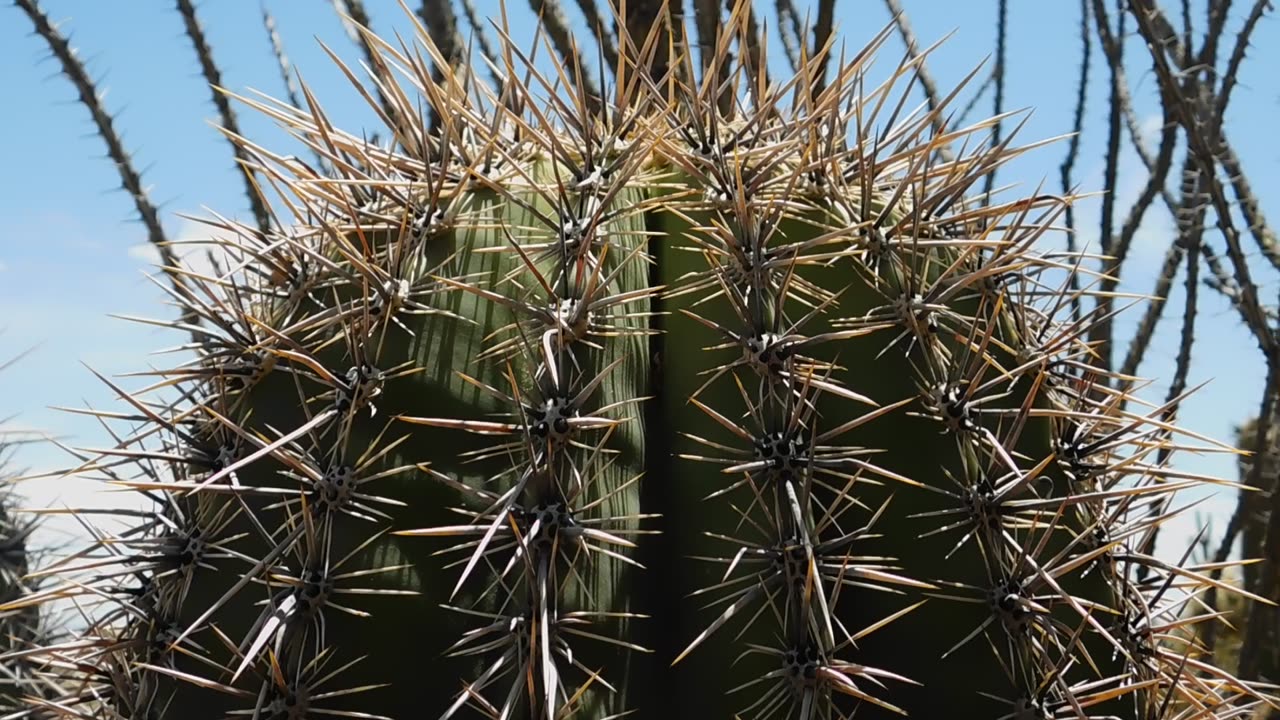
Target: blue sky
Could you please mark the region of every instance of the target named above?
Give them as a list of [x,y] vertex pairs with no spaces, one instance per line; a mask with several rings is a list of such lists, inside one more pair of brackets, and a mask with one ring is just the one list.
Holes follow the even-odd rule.
[[[0,376],[0,417],[17,416],[9,426],[44,431],[77,446],[104,446],[110,439],[94,420],[51,409],[56,406],[116,408],[111,392],[84,365],[110,376],[166,362],[150,355],[181,340],[170,333],[112,318],[108,314],[171,317],[151,279],[144,232],[86,113],[23,14],[11,5],[0,9],[0,96],[8,99],[0,120],[0,157],[4,157],[0,219],[0,360],[34,345],[35,352]],[[226,144],[209,123],[216,117],[190,45],[170,1],[104,2],[44,0],[45,10],[69,32],[105,95],[172,237],[195,232],[177,213],[204,214],[202,207],[248,219],[247,205]],[[1010,0],[1009,9],[1007,107],[1034,110],[1020,138],[1026,143],[1068,133],[1078,72],[1079,3],[1067,0]],[[1211,383],[1183,406],[1183,423],[1195,431],[1229,440],[1232,425],[1255,413],[1263,369],[1256,347],[1224,300],[1204,292],[1192,383]],[[1280,151],[1271,128],[1280,105],[1280,78],[1264,69],[1280,67],[1280,45],[1275,19],[1263,19],[1226,121],[1232,140],[1272,221],[1280,215]],[[321,41],[352,62],[359,56],[327,2],[268,1],[291,59],[340,127],[371,127],[372,116],[321,48]],[[917,35],[926,46],[956,30],[929,64],[940,86],[947,89],[994,52],[995,1],[904,0]],[[284,90],[260,20],[258,1],[204,2],[198,10],[229,89],[283,95]],[[1172,232],[1166,216],[1154,209],[1132,252],[1122,290],[1147,293]],[[1092,89],[1076,177],[1084,190],[1102,190],[1106,84],[1096,81]],[[1158,403],[1172,374],[1182,294],[1172,295],[1165,322],[1140,373],[1157,380],[1144,397]],[[859,48],[890,20],[881,2],[840,0],[837,27],[851,50]],[[1018,159],[1002,171],[1001,182],[1019,182],[1029,192],[1042,182],[1055,191],[1065,141]],[[1153,134],[1160,126],[1155,84],[1142,46],[1129,42],[1130,83],[1145,131]],[[41,480],[23,486],[32,504],[121,501],[98,497],[88,499],[85,484]],[[395,0],[365,0],[376,31],[407,33],[408,22]],[[51,444],[24,447],[16,460],[31,470],[63,465],[68,457]],[[1235,479],[1234,460],[1225,456],[1186,456],[1177,462],[1181,468]],[[1146,178],[1135,156],[1125,157],[1115,191],[1126,208]],[[241,110],[242,130],[272,148],[287,147],[284,135],[261,117]],[[509,14],[518,39],[530,37],[534,19],[523,0],[510,0]],[[1080,205],[1082,240],[1097,243],[1097,200]],[[1219,495],[1203,505],[1220,529],[1233,502]],[[895,36],[881,53],[878,78],[896,63],[903,47]],[[1263,297],[1273,303],[1278,288],[1274,272],[1260,273]],[[1118,338],[1125,343],[1139,314],[1134,310],[1118,322]],[[1195,525],[1191,517],[1178,526],[1171,549],[1177,551]],[[474,0],[481,11],[496,11],[498,0]],[[1203,24],[1202,2],[1192,3],[1196,24]],[[1094,75],[1104,70],[1094,42]],[[1240,9],[1232,19],[1228,33],[1241,25]]]

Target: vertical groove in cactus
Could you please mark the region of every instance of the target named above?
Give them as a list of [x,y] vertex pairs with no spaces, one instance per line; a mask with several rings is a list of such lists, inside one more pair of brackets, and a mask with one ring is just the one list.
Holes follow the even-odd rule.
[[[1089,317],[1064,321],[1076,258],[1037,251],[1071,198],[1037,195],[980,204],[976,187],[987,172],[1024,149],[984,143],[993,120],[934,135],[931,112],[906,106],[914,65],[902,64],[881,87],[863,82],[887,31],[818,82],[819,57],[792,78],[770,80],[729,52],[748,17],[738,2],[711,62],[676,57],[669,74],[649,74],[656,43],[618,45],[618,71],[602,97],[590,97],[580,69],[539,61],[500,32],[502,88],[445,69],[425,27],[401,44],[363,33],[380,56],[377,94],[397,107],[388,148],[332,126],[309,91],[306,110],[267,100],[237,98],[285,126],[334,168],[329,177],[243,138],[234,138],[278,198],[271,233],[217,216],[230,270],[222,277],[196,276],[172,298],[198,318],[191,362],[160,372],[143,392],[122,389],[121,442],[76,469],[154,501],[147,517],[47,570],[65,583],[0,609],[73,598],[93,609],[85,643],[44,653],[66,677],[67,696],[41,706],[78,717],[699,718],[816,719],[887,716],[1034,719],[1240,718],[1270,696],[1201,660],[1176,621],[1211,581],[1200,569],[1140,554],[1144,537],[1171,515],[1176,491],[1210,482],[1155,463],[1160,448],[1226,449],[1173,427],[1169,406],[1136,415],[1090,361]],[[955,161],[937,158],[941,144],[968,147]]]

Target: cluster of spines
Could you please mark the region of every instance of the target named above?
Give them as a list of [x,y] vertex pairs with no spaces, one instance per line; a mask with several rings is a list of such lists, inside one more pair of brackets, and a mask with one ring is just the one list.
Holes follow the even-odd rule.
[[[677,279],[667,296],[692,295],[682,313],[711,332],[707,350],[723,356],[690,401],[736,438],[732,446],[689,435],[715,456],[685,455],[686,459],[721,463],[733,481],[710,492],[708,500],[733,504],[740,517],[737,532],[725,535],[726,528],[707,528],[710,536],[733,544],[732,555],[705,559],[724,567],[723,580],[695,593],[718,593],[715,618],[676,659],[680,660],[736,616],[770,625],[773,644],[747,643],[741,653],[768,658],[762,674],[731,690],[756,690],[756,697],[742,706],[743,717],[829,717],[837,705],[833,699],[841,694],[897,711],[869,688],[885,679],[907,680],[888,671],[847,660],[857,636],[839,625],[833,611],[845,588],[882,585],[929,586],[894,574],[895,567],[856,554],[857,541],[872,530],[873,521],[853,530],[846,516],[860,509],[849,489],[862,468],[875,468],[858,457],[861,449],[833,446],[840,436],[883,413],[879,410],[832,428],[818,428],[817,396],[826,394],[854,404],[869,400],[830,378],[837,365],[813,359],[814,352],[885,327],[880,322],[810,334],[806,323],[830,309],[839,294],[805,278],[804,266],[832,263],[845,254],[848,242],[841,232],[809,228],[811,236],[790,239],[782,226],[822,193],[833,167],[840,167],[839,124],[826,126],[823,109],[838,117],[851,89],[843,82],[858,73],[854,62],[817,99],[807,118],[798,107],[791,118],[778,107],[783,93],[808,90],[811,78],[802,71],[786,87],[753,86],[745,112],[726,117],[709,101],[725,91],[718,82],[751,85],[749,62],[726,76],[709,70],[701,88],[681,88],[670,130],[680,138],[671,151],[672,161],[701,192],[681,210],[698,217],[685,238],[695,247],[675,249],[696,252],[706,259],[706,268]],[[697,399],[702,390],[732,382],[742,405],[715,409]],[[723,309],[714,319],[698,313],[702,306]],[[827,139],[812,131],[821,126],[836,131]]]
[[[783,89],[747,94],[755,103],[736,127],[703,109],[714,106],[690,91],[672,132],[686,136],[674,162],[693,177],[712,221],[689,236],[710,266],[667,294],[704,291],[692,307],[720,298],[731,309],[732,327],[683,310],[725,342],[707,349],[741,351],[741,359],[722,361],[699,391],[729,375],[745,407],[713,409],[693,398],[692,402],[737,438],[738,448],[691,436],[717,456],[685,456],[723,463],[734,481],[707,499],[739,490],[746,498],[736,525],[764,538],[712,535],[735,545],[732,555],[710,559],[728,567],[723,580],[705,591],[730,590],[715,621],[692,642],[686,653],[735,616],[770,625],[779,646],[746,649],[776,657],[782,667],[747,684],[774,681],[744,712],[751,717],[811,717],[833,713],[832,695],[844,694],[897,711],[861,688],[895,674],[837,658],[881,623],[851,633],[834,620],[842,586],[898,585],[931,590],[930,597],[986,604],[988,616],[939,658],[982,636],[1009,679],[1005,696],[1010,718],[1085,716],[1088,708],[1131,695],[1130,711],[1142,717],[1230,717],[1261,697],[1228,674],[1195,659],[1194,647],[1171,649],[1171,630],[1189,621],[1178,614],[1210,580],[1197,568],[1174,567],[1141,551],[1151,530],[1173,515],[1166,508],[1177,490],[1190,486],[1162,464],[1173,446],[1169,404],[1143,416],[1127,413],[1088,360],[1083,327],[1095,317],[1063,323],[1059,317],[1074,297],[1066,285],[1048,286],[1043,278],[1070,267],[1031,250],[1066,204],[1046,196],[991,206],[968,205],[964,197],[983,175],[1013,154],[1005,143],[954,162],[939,162],[926,130],[937,119],[923,113],[902,120],[894,107],[884,136],[872,131],[893,81],[877,89],[879,102],[855,94],[862,88],[839,77],[808,105],[794,104],[790,123],[777,105]],[[910,579],[895,568],[862,567],[848,547],[882,515],[883,505],[853,533],[841,528],[840,517],[861,505],[853,486],[868,479],[899,482],[947,496],[948,509],[911,515],[942,523],[919,537],[951,532],[960,537],[946,558],[966,544],[981,557],[986,576],[957,583],[943,566],[907,570],[942,571],[938,576]],[[866,343],[869,334],[885,339],[880,354],[898,349],[915,374],[919,393],[821,433],[818,395],[856,402],[868,399],[832,379],[839,360],[817,361],[804,354],[827,343]],[[828,444],[843,434],[910,404],[957,442],[953,460],[938,459],[942,477],[908,479],[872,464],[874,449]],[[870,311],[830,323],[836,330],[805,335],[804,323],[837,306],[834,287],[807,294],[804,266],[828,265],[845,259],[880,298]],[[1101,674],[1082,638],[1086,633],[1103,637],[1100,647],[1125,662],[1119,672]],[[1047,419],[1054,440],[1033,457],[1020,452],[1020,434]],[[1070,576],[1101,574],[1108,592],[1085,598],[1064,587]],[[781,224],[825,213],[810,237],[787,239]],[[855,146],[821,142],[813,128],[827,129],[827,139],[855,137]],[[857,61],[837,69],[860,79]],[[919,606],[911,605],[883,620],[887,624]],[[802,69],[792,83],[812,88]],[[1138,565],[1150,573],[1145,581],[1134,581]],[[1192,589],[1174,598],[1175,584]]]
[[[627,563],[640,512],[612,509],[639,481],[622,468],[645,455],[634,438],[682,429],[638,429],[628,414],[641,395],[604,393],[625,364],[642,376],[650,299],[696,297],[684,314],[725,354],[703,387],[736,385],[742,406],[714,407],[695,393],[690,402],[734,437],[735,446],[697,437],[732,479],[708,500],[730,504],[757,536],[706,528],[734,546],[723,582],[706,589],[726,605],[688,650],[738,616],[769,624],[777,642],[740,647],[776,665],[744,686],[763,685],[743,717],[843,717],[853,712],[837,696],[893,710],[880,681],[912,681],[859,658],[856,641],[917,609],[919,601],[860,629],[843,626],[836,606],[858,602],[858,593],[909,590],[988,606],[988,619],[958,642],[987,640],[1008,676],[1008,718],[1093,717],[1087,708],[1132,693],[1139,716],[1234,717],[1257,693],[1166,643],[1206,576],[1142,554],[1143,536],[1168,517],[1167,498],[1190,481],[1146,458],[1171,446],[1167,406],[1132,415],[1088,364],[1084,321],[1058,322],[1070,292],[1044,278],[1071,266],[1030,252],[1061,206],[1053,197],[979,207],[965,199],[981,177],[1013,154],[1007,143],[946,163],[935,158],[937,146],[980,133],[989,122],[930,139],[931,114],[907,114],[884,87],[864,93],[863,67],[885,35],[823,85],[814,78],[820,59],[779,88],[748,61],[723,74],[714,61],[697,88],[625,73],[655,50],[622,45],[615,101],[588,96],[578,68],[560,66],[548,80],[501,31],[506,83],[493,91],[446,72],[436,79],[421,55],[367,35],[385,59],[375,76],[379,96],[399,107],[391,148],[377,148],[330,126],[308,92],[309,111],[248,101],[294,129],[339,175],[331,179],[237,137],[292,217],[272,236],[220,218],[215,225],[240,237],[226,248],[238,270],[216,279],[192,273],[173,298],[204,326],[188,326],[199,361],[161,374],[177,401],[160,405],[122,392],[133,412],[101,415],[141,427],[79,468],[154,496],[160,507],[147,521],[44,573],[93,574],[45,597],[109,596],[115,603],[80,644],[50,650],[51,662],[70,670],[93,666],[87,689],[56,704],[67,708],[107,701],[120,717],[165,716],[167,678],[230,693],[256,716],[300,718],[357,689],[331,686],[355,658],[337,659],[325,640],[325,618],[371,574],[397,572],[402,565],[346,567],[389,529],[390,498],[372,494],[368,483],[417,471],[468,500],[464,524],[397,529],[398,534],[455,538],[457,585],[490,583],[454,609],[479,621],[451,650],[484,659],[443,715],[467,706],[491,716],[563,717],[588,706],[593,686],[612,690],[608,670],[582,665],[572,647],[580,638],[643,650],[595,628],[636,614],[590,602],[586,577],[600,561]],[[353,427],[370,423],[386,383],[435,368],[379,365],[388,335],[415,333],[409,315],[432,314],[458,324],[457,294],[503,317],[476,356],[504,385],[461,371],[501,420],[407,412],[355,444]],[[948,532],[981,557],[988,576],[961,583],[854,552],[859,540],[877,536],[887,504],[866,508],[855,488],[882,482],[942,495],[950,506],[892,531],[902,541]],[[910,410],[956,440],[937,478],[905,478],[850,436],[877,420]],[[504,467],[480,482],[464,481],[416,460],[398,464],[405,437],[383,441],[398,422],[499,437],[467,457]],[[878,353],[901,353],[916,382],[916,394],[877,406],[852,383],[839,351],[874,339]],[[647,284],[646,215],[687,221],[688,239],[707,265],[661,289]],[[280,382],[296,389],[305,420],[285,429],[258,419],[257,387]],[[250,588],[267,587],[263,610],[240,637],[218,628],[213,619]],[[478,274],[457,257],[427,259],[432,242],[452,233],[489,239],[469,251],[499,258]],[[214,603],[192,610],[187,597],[217,564],[246,563]],[[391,66],[402,71],[442,118],[437,139],[404,124],[426,120],[391,77]],[[1123,672],[1087,679],[1086,634],[1123,659]],[[1088,571],[1104,576],[1110,597],[1076,597],[1061,581]],[[1054,444],[1027,458],[1019,441],[1027,426],[1048,422]],[[375,522],[359,543],[334,540],[339,517]],[[863,415],[827,426],[822,408],[866,404]],[[846,288],[822,287],[808,273],[847,268]],[[871,293],[866,311],[841,317],[842,294]],[[662,158],[682,181],[651,175],[650,158]],[[178,654],[205,666],[205,674],[177,669]],[[716,55],[724,63],[734,33],[725,32]],[[246,672],[262,678],[257,690],[236,682]],[[213,661],[213,643],[223,646],[232,663]],[[727,27],[746,22],[739,2]],[[741,100],[724,114],[724,96]]]
[[[637,428],[619,443],[643,398],[649,307],[643,215],[648,199],[639,176],[647,145],[632,109],[608,114],[601,123],[585,112],[589,99],[581,95],[551,102],[540,113],[514,114],[494,124],[530,152],[521,158],[500,147],[497,151],[509,173],[485,175],[479,183],[499,196],[498,217],[474,219],[495,229],[501,252],[511,256],[510,271],[498,278],[441,278],[446,287],[508,312],[511,322],[492,327],[477,361],[502,367],[506,385],[498,388],[464,375],[503,407],[504,420],[405,415],[404,422],[497,436],[498,442],[475,452],[474,459],[505,457],[501,471],[477,486],[436,474],[482,512],[462,511],[470,523],[397,531],[397,535],[459,538],[448,550],[459,554],[461,570],[450,600],[466,582],[488,581],[479,599],[501,598],[490,610],[455,608],[475,615],[481,623],[449,649],[454,656],[480,655],[480,669],[440,717],[449,718],[468,703],[487,716],[507,717],[524,707],[528,717],[555,718],[578,712],[601,714],[612,704],[593,699],[591,685],[615,694],[609,668],[587,667],[574,647],[598,641],[638,652],[646,648],[610,633],[639,614],[627,610],[605,564],[637,564],[629,555],[641,516],[635,501],[640,475],[627,473],[643,456],[643,433]],[[532,89],[511,83],[509,104],[527,108],[537,102]],[[458,134],[445,117],[444,133]]]
[[[8,471],[9,449],[5,436],[0,433],[0,608],[21,599],[31,591],[26,578],[29,568],[29,537],[34,526],[30,519],[19,516],[14,506],[17,498],[10,484],[12,478]],[[36,638],[39,628],[39,617],[35,608],[15,608],[10,610],[0,609],[0,657],[28,649],[27,645]],[[0,664],[0,717],[16,709],[20,698],[31,691],[32,681],[26,662],[15,661]]]

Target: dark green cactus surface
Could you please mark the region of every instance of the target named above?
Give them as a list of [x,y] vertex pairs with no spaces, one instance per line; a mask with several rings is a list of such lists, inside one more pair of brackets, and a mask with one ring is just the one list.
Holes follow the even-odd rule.
[[[1160,449],[1223,448],[1170,426],[1167,408],[1143,408],[1094,367],[1085,337],[1096,316],[1070,317],[1072,257],[1047,252],[1069,197],[980,197],[981,177],[1023,149],[987,142],[991,120],[935,134],[934,113],[906,104],[915,67],[905,63],[880,87],[863,82],[883,32],[860,54],[810,60],[796,77],[768,78],[729,51],[745,15],[738,8],[705,72],[680,55],[668,74],[647,72],[658,41],[620,47],[620,68],[601,98],[577,74],[503,40],[500,88],[449,71],[433,80],[429,37],[377,40],[380,90],[398,110],[385,147],[330,125],[322,109],[239,98],[274,118],[328,160],[327,173],[239,138],[275,201],[274,234],[216,217],[223,266],[215,274],[192,274],[172,298],[202,321],[181,327],[197,357],[123,398],[118,447],[101,451],[76,471],[148,495],[155,508],[53,568],[65,582],[30,602],[75,598],[93,611],[83,644],[47,653],[66,678],[67,697],[37,705],[74,717],[117,718],[771,718],[1231,718],[1248,714],[1266,695],[1204,662],[1173,628],[1210,579],[1198,570],[1150,557],[1145,539],[1170,516],[1175,491],[1214,480],[1183,476],[1155,459]],[[967,148],[956,160],[937,156],[942,144]]]

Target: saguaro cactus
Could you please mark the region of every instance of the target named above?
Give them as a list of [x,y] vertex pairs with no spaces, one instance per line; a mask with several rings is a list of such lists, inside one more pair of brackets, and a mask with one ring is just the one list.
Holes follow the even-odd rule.
[[[1091,363],[1085,336],[1097,316],[1064,319],[1076,258],[1036,251],[1070,199],[1040,194],[985,202],[974,190],[987,173],[1026,148],[982,142],[994,120],[946,130],[946,108],[911,110],[906,104],[917,61],[904,62],[882,86],[866,86],[866,71],[887,33],[850,58],[823,46],[790,78],[769,77],[746,3],[738,2],[696,69],[680,27],[617,37],[615,73],[595,79],[580,64],[538,60],[497,20],[496,87],[445,61],[425,28],[395,43],[363,29],[378,90],[363,93],[387,124],[385,147],[333,126],[309,91],[304,109],[268,100],[237,98],[278,121],[327,161],[331,174],[236,137],[275,202],[272,232],[215,217],[228,261],[222,275],[189,273],[172,295],[187,313],[195,360],[167,370],[110,418],[136,425],[79,470],[154,499],[149,517],[54,567],[68,582],[41,597],[100,601],[85,643],[49,651],[82,681],[50,708],[104,717],[251,717],[836,718],[904,713],[919,718],[1233,718],[1266,701],[1262,692],[1203,662],[1173,629],[1208,576],[1140,553],[1145,535],[1169,517],[1172,493],[1204,482],[1156,462],[1156,452],[1191,442],[1171,422],[1172,406],[1136,415]],[[940,146],[966,150],[944,161]]]

